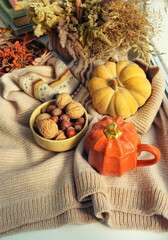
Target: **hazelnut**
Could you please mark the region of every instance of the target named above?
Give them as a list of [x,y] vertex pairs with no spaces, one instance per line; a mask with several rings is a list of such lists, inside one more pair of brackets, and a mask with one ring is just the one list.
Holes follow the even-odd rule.
[[62,114],[59,118],[60,122],[61,121],[65,120],[70,121],[70,117],[66,114]]
[[58,133],[58,125],[51,119],[46,119],[39,121],[37,127],[38,125],[38,129],[40,133],[44,138],[51,139],[55,137],[56,137],[56,136]]
[[58,121],[58,116],[51,116],[51,119],[55,122],[57,123]]
[[86,123],[85,122],[85,120],[82,116],[81,118],[77,118],[76,121],[76,122],[80,122],[82,124]]
[[51,112],[55,107],[56,109],[55,105],[52,104],[47,107],[47,112],[50,113],[51,113]]
[[72,125],[73,124],[69,121],[65,120],[63,120],[60,125],[61,125],[61,129],[64,130]]
[[81,117],[84,113],[84,111],[85,111],[83,106],[79,102],[73,101],[71,102],[67,105],[67,106],[65,110],[67,115],[72,119],[76,119]]
[[47,119],[48,119],[52,116],[48,113],[42,113],[38,115],[35,120],[35,123],[37,123],[42,120]]
[[72,101],[72,97],[67,93],[61,93],[57,95],[55,99],[55,103],[57,106],[58,107],[62,109],[64,109],[66,105]]
[[73,125],[76,131],[78,132],[82,130],[83,126],[83,124],[79,122],[76,121]]
[[52,109],[51,111],[51,115],[56,116],[60,116],[62,114],[62,110],[61,109],[56,107],[57,108]]
[[46,113],[47,111],[47,106],[45,106],[41,109],[41,113]]
[[66,139],[66,136],[63,130],[58,130],[58,134],[55,139],[56,140],[62,140]]
[[69,138],[75,136],[76,132],[74,128],[72,127],[70,127],[66,129],[66,136]]

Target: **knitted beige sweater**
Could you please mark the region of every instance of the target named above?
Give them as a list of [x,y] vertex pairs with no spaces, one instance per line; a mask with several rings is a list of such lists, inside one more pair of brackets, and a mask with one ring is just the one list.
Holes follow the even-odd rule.
[[[164,93],[164,78],[159,68],[152,68],[146,69],[148,75],[152,82],[152,95],[146,104],[132,117],[127,120],[134,123],[140,136],[142,143],[147,143],[158,147],[162,155],[161,160],[155,165],[148,167],[140,167],[126,173],[121,177],[106,177],[99,174],[88,164],[84,149],[85,135],[79,144],[76,149],[61,153],[50,152],[38,146],[33,138],[29,126],[29,119],[32,112],[41,102],[35,98],[40,98],[40,88],[33,83],[40,79],[43,80],[43,84],[47,84],[43,90],[48,94],[48,98],[53,96],[53,89],[48,88],[49,85],[55,81],[59,81],[63,74],[59,73],[58,66],[62,65],[67,75],[58,83],[63,85],[53,84],[56,93],[60,89],[71,93],[74,98],[82,103],[86,108],[89,114],[89,132],[93,123],[97,121],[102,117],[93,109],[87,88],[87,74],[85,74],[85,82],[79,75],[77,80],[66,70],[66,66],[57,59],[49,59],[48,66],[31,67],[15,71],[11,74],[7,74],[2,77],[0,81],[0,198],[0,236],[23,231],[38,229],[55,228],[69,223],[86,224],[98,222],[104,222],[114,229],[137,229],[158,231],[163,232],[168,230],[168,153],[167,149],[168,143],[168,120],[164,110],[161,104]],[[142,154],[142,158],[149,156],[146,152]],[[73,71],[72,64],[70,70]],[[36,92],[36,96],[32,94]]]

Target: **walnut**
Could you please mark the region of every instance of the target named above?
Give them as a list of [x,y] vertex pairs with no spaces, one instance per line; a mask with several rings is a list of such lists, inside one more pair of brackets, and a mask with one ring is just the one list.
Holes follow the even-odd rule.
[[81,117],[84,113],[84,107],[79,102],[73,101],[71,102],[67,105],[67,106],[65,110],[67,115],[72,119],[76,119]]
[[36,125],[39,121],[46,119],[48,119],[52,116],[48,113],[43,113],[39,114],[36,118],[35,121]]
[[62,140],[66,139],[66,136],[63,130],[58,130],[58,134],[55,139],[56,140]]
[[44,138],[51,139],[55,137],[56,137],[56,136],[58,133],[58,125],[51,119],[46,119],[39,121],[37,126],[39,131]]
[[61,93],[57,95],[55,100],[55,104],[61,109],[66,108],[64,107],[72,101],[72,97],[67,93]]

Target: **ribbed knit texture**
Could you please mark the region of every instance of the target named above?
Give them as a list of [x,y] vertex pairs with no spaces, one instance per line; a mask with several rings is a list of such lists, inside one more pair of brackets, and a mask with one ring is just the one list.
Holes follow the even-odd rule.
[[[88,164],[86,155],[84,151],[84,144],[87,134],[82,139],[76,149],[61,153],[50,152],[38,146],[33,138],[29,126],[29,119],[32,112],[41,102],[24,92],[18,82],[19,77],[24,73],[24,77],[29,76],[29,68],[17,70],[3,76],[0,81],[0,101],[1,105],[0,110],[0,236],[11,234],[18,232],[39,229],[55,228],[69,223],[86,224],[98,222],[103,222],[115,229],[136,229],[149,230],[163,232],[168,231],[168,153],[167,149],[168,143],[168,120],[164,110],[161,104],[164,93],[164,80],[160,68],[149,68],[147,71],[152,83],[152,94],[148,102],[133,116],[128,121],[134,122],[138,131],[142,142],[158,147],[162,155],[161,160],[155,165],[148,167],[140,167],[126,173],[121,177],[110,176],[106,177],[99,174]],[[102,117],[101,115],[96,112],[92,106],[87,89],[87,84],[81,83],[79,78],[79,84],[76,89],[71,92],[73,98],[84,104],[87,109],[89,116],[89,124],[88,133],[91,129],[92,124]],[[54,78],[54,64],[55,60],[53,59],[44,67],[31,67],[30,71],[48,78]],[[150,154],[143,152],[140,158],[148,158]]]

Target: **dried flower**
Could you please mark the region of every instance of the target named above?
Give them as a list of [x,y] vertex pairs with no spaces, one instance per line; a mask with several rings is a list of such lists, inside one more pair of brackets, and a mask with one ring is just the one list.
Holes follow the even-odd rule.
[[[88,60],[99,59],[108,59],[113,56],[114,52],[119,52],[123,54],[128,53],[129,50],[137,52],[138,56],[146,61],[151,53],[149,40],[159,32],[159,12],[152,12],[150,7],[151,1],[143,0],[75,0],[64,1],[42,0],[29,0],[29,2],[23,0],[20,4],[21,6],[26,8],[35,26],[35,34],[38,36],[42,35],[51,31],[55,31],[57,34],[52,34],[55,38],[52,42],[59,40],[60,46],[68,52],[73,59],[80,57],[84,58]],[[145,6],[146,11],[143,10]]]
[[42,65],[46,65],[44,64],[53,56],[51,52],[49,52],[45,51],[44,54],[43,53],[40,57],[36,57],[34,61],[31,63],[36,66]]

